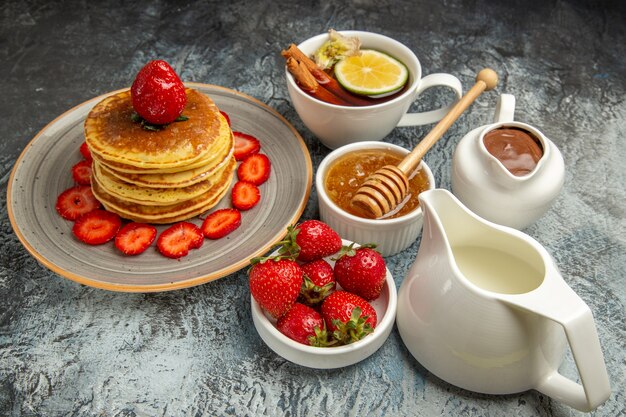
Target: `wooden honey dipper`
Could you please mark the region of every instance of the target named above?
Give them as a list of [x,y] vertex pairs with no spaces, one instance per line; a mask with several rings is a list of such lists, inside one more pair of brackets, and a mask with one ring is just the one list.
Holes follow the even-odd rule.
[[487,68],[480,71],[477,75],[475,84],[452,108],[437,124],[397,166],[387,165],[381,168],[368,177],[351,200],[352,204],[363,209],[374,217],[378,218],[390,212],[406,197],[408,189],[408,175],[416,169],[424,155],[482,92],[491,90],[497,85],[498,77],[494,70]]

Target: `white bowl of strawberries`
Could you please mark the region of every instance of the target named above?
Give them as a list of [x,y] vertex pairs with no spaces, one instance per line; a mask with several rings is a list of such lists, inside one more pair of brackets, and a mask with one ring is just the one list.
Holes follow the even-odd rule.
[[311,368],[328,369],[348,366],[367,358],[380,348],[390,334],[395,318],[397,302],[397,292],[393,278],[386,266],[383,257],[367,244],[362,246],[340,238],[338,234],[326,224],[316,220],[307,220],[289,230],[286,238],[269,257],[255,259],[250,270],[251,309],[254,325],[263,341],[277,354],[294,363]]

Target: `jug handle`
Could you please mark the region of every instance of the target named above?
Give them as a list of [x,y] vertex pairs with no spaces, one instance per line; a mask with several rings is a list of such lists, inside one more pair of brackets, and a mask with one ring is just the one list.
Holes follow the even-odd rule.
[[516,101],[515,96],[510,94],[501,94],[497,100],[493,123],[508,122],[514,121],[514,117]]
[[[585,412],[592,411],[606,401],[610,395],[611,391],[603,355],[591,310],[585,303],[565,282],[557,272],[551,277],[547,276],[542,285],[537,289],[525,294],[507,296],[503,295],[500,299],[507,304],[544,317],[563,325],[582,383],[581,385],[562,375],[555,369],[542,377],[535,389],[572,407]],[[554,303],[557,296],[559,303]]]

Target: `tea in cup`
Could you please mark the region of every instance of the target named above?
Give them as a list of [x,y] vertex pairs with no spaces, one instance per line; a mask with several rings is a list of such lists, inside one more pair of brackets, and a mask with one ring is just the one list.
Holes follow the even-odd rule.
[[[354,106],[332,104],[311,96],[300,88],[291,73],[286,68],[287,85],[289,94],[295,109],[305,125],[327,147],[333,149],[354,142],[383,140],[396,126],[407,126],[422,125],[436,122],[443,118],[454,103],[440,109],[419,113],[407,113],[408,109],[424,90],[436,86],[444,86],[453,89],[457,100],[462,96],[462,86],[457,78],[449,74],[432,74],[422,78],[421,64],[415,54],[403,44],[384,35],[359,31],[342,31],[341,34],[348,37],[358,37],[363,48],[383,52],[404,64],[408,70],[408,80],[404,89],[384,100],[374,101],[372,105]],[[328,40],[328,34],[321,34],[307,40],[298,45],[298,49],[308,57],[316,51]]]

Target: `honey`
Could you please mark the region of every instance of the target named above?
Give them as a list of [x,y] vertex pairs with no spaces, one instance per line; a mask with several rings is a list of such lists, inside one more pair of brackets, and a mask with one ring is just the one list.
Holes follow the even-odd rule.
[[[347,153],[339,158],[330,165],[326,174],[324,184],[326,192],[332,202],[343,210],[353,215],[364,218],[372,218],[365,210],[351,204],[351,200],[359,188],[365,181],[367,177],[386,165],[397,165],[405,156],[393,150],[381,149],[373,150],[360,150]],[[409,188],[406,198],[393,210],[382,218],[393,218],[405,215],[419,207],[418,194],[430,188],[427,174],[423,169],[419,168],[409,176]]]

